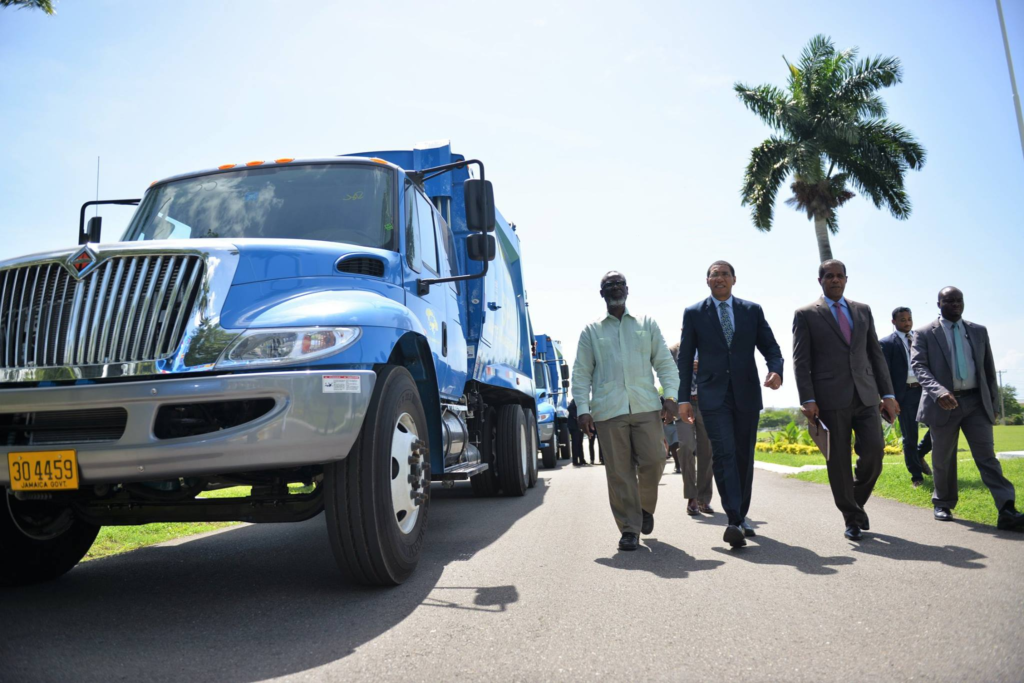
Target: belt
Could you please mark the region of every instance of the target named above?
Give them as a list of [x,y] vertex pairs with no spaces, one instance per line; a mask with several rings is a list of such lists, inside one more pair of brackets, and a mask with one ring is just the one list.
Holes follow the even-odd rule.
[[979,389],[975,388],[974,389],[958,390],[951,393],[956,397],[971,395],[979,393]]
[[921,387],[921,384],[917,382],[908,382],[906,386],[908,389],[919,388]]

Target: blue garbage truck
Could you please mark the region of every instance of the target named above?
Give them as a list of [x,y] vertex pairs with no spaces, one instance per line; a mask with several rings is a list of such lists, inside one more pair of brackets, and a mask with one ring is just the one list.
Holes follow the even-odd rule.
[[570,457],[571,444],[568,426],[569,380],[569,368],[561,349],[561,343],[544,334],[534,336],[535,349],[534,374],[538,389],[543,391],[554,408],[554,421],[539,433],[542,463],[545,468],[554,468],[558,458],[566,459]]
[[[454,153],[445,141],[407,150],[370,152],[329,158],[258,160],[178,175],[152,184],[141,199],[90,201],[81,207],[78,247],[0,261],[0,432],[6,447],[0,474],[0,585],[16,585],[56,578],[73,568],[87,552],[102,526],[196,521],[299,522],[325,512],[328,541],[341,571],[351,581],[371,585],[398,585],[413,572],[426,539],[432,482],[470,481],[475,494],[521,496],[537,482],[536,402],[519,238],[496,208],[483,163]],[[138,205],[119,242],[101,242],[102,215],[85,220],[86,210],[97,203]],[[222,488],[230,497],[203,497]]]

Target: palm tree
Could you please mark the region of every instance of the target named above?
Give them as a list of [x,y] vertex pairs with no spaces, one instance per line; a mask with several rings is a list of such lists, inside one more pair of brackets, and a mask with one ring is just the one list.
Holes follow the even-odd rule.
[[830,38],[818,34],[807,44],[797,65],[789,64],[789,79],[785,91],[769,84],[752,88],[738,82],[733,87],[741,101],[777,132],[752,150],[742,190],[742,205],[750,206],[754,226],[763,232],[771,229],[776,195],[782,183],[792,174],[793,197],[785,201],[814,220],[820,260],[832,259],[828,233],[838,232],[837,209],[855,196],[848,186],[869,197],[877,208],[886,207],[896,219],[906,219],[911,213],[911,202],[904,188],[904,175],[908,169],[921,169],[927,152],[903,126],[886,120],[886,106],[876,91],[902,81],[902,70],[898,58],[878,56],[857,61],[857,48],[837,52]]

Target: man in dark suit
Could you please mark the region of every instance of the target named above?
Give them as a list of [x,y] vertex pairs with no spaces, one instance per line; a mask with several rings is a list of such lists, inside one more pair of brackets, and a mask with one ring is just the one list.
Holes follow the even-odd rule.
[[[755,536],[755,532],[746,519],[751,500],[754,454],[759,413],[763,406],[754,354],[755,346],[765,359],[769,372],[763,385],[775,390],[782,385],[783,358],[779,347],[759,305],[733,297],[732,290],[736,280],[734,268],[726,261],[715,261],[707,271],[706,280],[712,296],[685,309],[677,362],[681,387],[690,387],[694,376],[694,357],[699,352],[700,359],[696,379],[704,425],[712,448],[712,468],[722,506],[728,517],[724,540],[735,548],[746,544],[745,537]],[[681,419],[690,424],[694,423],[693,408],[686,393],[680,396],[679,412]]]
[[892,322],[896,331],[879,341],[887,364],[895,398],[901,410],[899,421],[903,442],[905,464],[911,475],[912,484],[916,489],[923,484],[923,476],[933,474],[919,451],[917,413],[921,396],[921,386],[910,365],[910,352],[913,342],[913,322],[911,310],[906,307],[898,307],[893,311]]
[[930,427],[933,441],[932,459],[934,471],[934,518],[941,521],[952,521],[951,511],[958,502],[957,465],[957,448],[960,430],[964,433],[983,482],[989,488],[999,512],[997,526],[1001,529],[1024,530],[1024,516],[1015,510],[1015,488],[1003,475],[1001,466],[994,453],[993,426],[996,420],[999,395],[992,351],[986,327],[962,319],[964,304],[962,291],[954,287],[945,287],[938,294],[939,319],[918,330],[912,351],[912,367],[923,388],[923,395],[917,417]]
[[[887,421],[891,422],[899,412],[884,355],[878,341],[871,310],[867,305],[847,300],[844,296],[847,279],[845,264],[830,258],[820,264],[817,278],[824,294],[818,300],[796,311],[793,324],[794,348],[794,370],[802,411],[812,425],[819,419],[830,431],[829,456],[827,470],[836,506],[843,515],[846,524],[845,537],[858,541],[870,526],[864,507],[882,470],[884,444],[879,416],[879,395]],[[851,466],[851,432],[856,434],[857,465],[854,471]]]

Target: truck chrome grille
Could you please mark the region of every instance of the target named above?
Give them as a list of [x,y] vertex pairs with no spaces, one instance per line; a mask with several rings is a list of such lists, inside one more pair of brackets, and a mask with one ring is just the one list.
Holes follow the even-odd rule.
[[116,256],[106,259],[82,280],[76,280],[63,264],[55,262],[25,265],[0,272],[0,367],[10,369],[91,365],[158,360],[171,355],[179,344],[202,287],[203,259],[198,255],[165,254],[161,255]]

